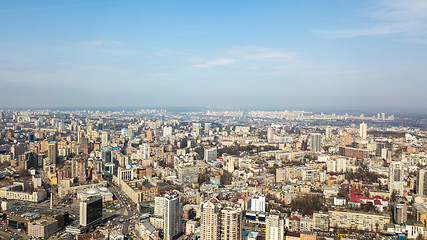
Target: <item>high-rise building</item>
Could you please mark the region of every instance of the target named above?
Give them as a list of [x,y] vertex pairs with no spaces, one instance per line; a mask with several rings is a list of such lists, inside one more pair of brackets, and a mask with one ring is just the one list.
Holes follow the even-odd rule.
[[72,165],[71,172],[71,177],[74,179],[78,178],[77,179],[79,183],[85,182],[87,177],[86,170],[86,160],[80,157],[76,157],[71,160]]
[[389,170],[389,188],[390,192],[396,191],[398,196],[402,196],[403,194],[403,166],[402,162],[398,161],[393,161],[390,163]]
[[367,137],[367,124],[363,122],[363,123],[360,124],[359,134],[362,139],[366,139]]
[[220,203],[218,199],[213,198],[202,204],[201,212],[202,210],[201,222],[201,240],[241,240],[242,238],[241,231],[242,233],[242,211],[239,205],[232,205],[224,206]]
[[417,194],[422,195],[427,195],[427,169],[421,169],[418,171],[417,182]]
[[274,132],[272,128],[270,126],[267,131],[267,141],[270,143],[274,141]]
[[179,196],[176,192],[172,191],[167,193],[163,196],[157,197],[155,199],[155,204],[154,215],[158,217],[163,219],[163,229],[164,237],[163,239],[167,240],[171,240],[176,238],[183,231],[182,224],[182,215],[183,213],[182,204],[179,200]]
[[398,224],[402,224],[407,221],[407,202],[403,199],[399,198],[398,197],[394,203],[393,210],[394,222]]
[[203,240],[217,240],[221,239],[220,236],[220,214],[221,206],[219,200],[215,198],[213,198],[209,200],[202,204],[201,209],[202,214],[201,219],[201,232],[200,239]]
[[101,137],[101,142],[103,146],[107,146],[109,143],[109,139],[110,137],[108,132],[102,132]]
[[317,134],[311,134],[310,137],[310,148],[312,153],[320,152],[321,150],[321,145],[320,147],[321,139],[321,135],[316,133]]
[[265,196],[261,194],[257,193],[251,199],[251,210],[254,211],[261,212],[265,212]]
[[165,126],[163,129],[163,137],[168,137],[172,136],[173,130],[171,126]]
[[216,148],[212,148],[210,149],[205,149],[204,156],[204,160],[207,162],[215,162],[217,158],[217,150]]
[[96,196],[98,197],[93,197],[80,202],[80,225],[82,226],[86,226],[94,224],[102,220],[102,197],[100,196]]
[[241,240],[242,238],[241,231],[242,233],[242,209],[237,205],[231,205],[224,207],[221,211],[221,215],[220,219],[221,223],[220,231],[222,240]]
[[327,126],[325,129],[325,135],[326,139],[330,139],[332,136],[332,130],[330,126]]
[[53,141],[50,141],[48,145],[48,157],[50,161],[52,164],[56,164],[58,155],[57,142]]
[[284,240],[284,218],[280,213],[276,212],[272,212],[267,215],[266,220],[266,238],[264,239],[273,240]]

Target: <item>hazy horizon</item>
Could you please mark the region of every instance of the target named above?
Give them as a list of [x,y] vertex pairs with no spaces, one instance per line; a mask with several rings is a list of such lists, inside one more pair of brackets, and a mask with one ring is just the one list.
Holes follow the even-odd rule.
[[329,0],[325,1],[149,1],[84,1],[62,2],[48,1],[2,2],[0,11],[2,20],[0,46],[0,108],[35,108],[118,107],[153,106],[157,107],[196,106],[230,107],[260,109],[296,109],[349,108],[394,111],[406,110],[427,112],[425,91],[427,87],[427,1],[368,0],[350,1]]

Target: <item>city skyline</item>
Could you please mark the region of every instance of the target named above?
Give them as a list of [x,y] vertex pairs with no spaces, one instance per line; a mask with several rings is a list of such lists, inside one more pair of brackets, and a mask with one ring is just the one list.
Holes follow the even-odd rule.
[[349,2],[335,1],[261,2],[251,1],[215,2],[181,1],[146,2],[132,1],[108,2],[100,1],[63,3],[46,1],[24,2],[3,2],[0,11],[2,18],[0,46],[0,108],[107,107],[170,106],[223,106],[257,108],[305,108],[330,108],[349,107],[368,108],[425,109],[424,103],[427,99],[423,91],[427,87],[424,79],[427,71],[423,65],[427,51],[427,1],[365,1]]

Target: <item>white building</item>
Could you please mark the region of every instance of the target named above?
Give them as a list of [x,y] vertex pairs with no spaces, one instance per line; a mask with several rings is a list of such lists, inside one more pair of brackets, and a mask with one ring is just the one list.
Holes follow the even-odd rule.
[[360,124],[359,135],[362,139],[366,139],[367,137],[367,124],[363,122],[363,123]]
[[278,213],[270,213],[266,218],[266,238],[264,239],[273,240],[284,240],[284,218]]
[[265,212],[265,196],[257,193],[257,194],[254,195],[251,200],[251,211],[264,212]]

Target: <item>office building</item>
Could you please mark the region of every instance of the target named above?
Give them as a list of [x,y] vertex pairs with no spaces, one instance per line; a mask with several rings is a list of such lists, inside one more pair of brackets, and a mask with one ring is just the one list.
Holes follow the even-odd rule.
[[164,237],[163,239],[167,240],[171,240],[176,238],[180,234],[181,234],[183,230],[182,225],[182,212],[183,214],[182,204],[179,200],[179,196],[176,192],[172,191],[167,193],[163,196],[155,198],[155,205],[154,214],[160,221],[158,222],[163,222],[163,228]]
[[102,220],[102,197],[98,196],[97,197],[93,197],[86,200],[80,202],[80,225],[83,226],[89,226],[94,224]]

